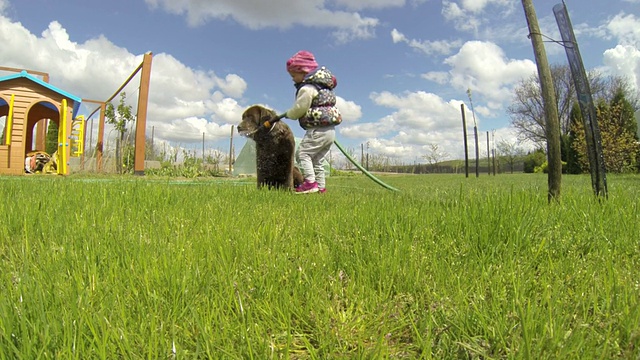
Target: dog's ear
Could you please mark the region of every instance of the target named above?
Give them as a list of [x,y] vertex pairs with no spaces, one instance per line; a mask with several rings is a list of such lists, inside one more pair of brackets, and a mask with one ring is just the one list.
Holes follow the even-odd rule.
[[260,121],[263,122],[268,120],[276,116],[276,112],[272,110],[265,107],[260,106]]
[[250,121],[251,123],[258,124],[261,116],[261,107],[256,105],[255,105],[248,108],[243,112],[242,117],[243,121],[246,120]]
[[266,121],[276,116],[277,115],[275,111],[265,107],[258,105],[254,105],[244,110],[242,117],[243,121],[248,121],[256,125],[260,125]]
[[273,117],[276,116],[276,112],[272,110],[262,106],[258,105],[254,105],[244,110],[246,111],[242,114],[243,119],[250,119],[251,122],[257,125],[259,125]]

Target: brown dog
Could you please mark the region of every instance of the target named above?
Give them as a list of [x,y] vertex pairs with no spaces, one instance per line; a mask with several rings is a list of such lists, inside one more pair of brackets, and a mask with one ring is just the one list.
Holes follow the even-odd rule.
[[302,174],[294,165],[295,145],[295,138],[289,126],[281,121],[275,123],[269,129],[263,126],[264,122],[277,115],[275,111],[258,105],[253,105],[244,111],[241,122],[237,128],[239,133],[255,141],[256,145],[256,156],[257,188],[264,187],[282,189],[293,189],[304,181]]

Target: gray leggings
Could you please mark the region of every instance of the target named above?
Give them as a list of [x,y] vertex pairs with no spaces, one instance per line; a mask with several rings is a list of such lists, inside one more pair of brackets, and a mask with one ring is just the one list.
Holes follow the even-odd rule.
[[308,129],[300,142],[297,155],[300,167],[306,181],[313,182],[317,182],[319,188],[324,188],[326,185],[325,179],[324,162],[326,156],[330,150],[335,138],[335,126],[316,128]]

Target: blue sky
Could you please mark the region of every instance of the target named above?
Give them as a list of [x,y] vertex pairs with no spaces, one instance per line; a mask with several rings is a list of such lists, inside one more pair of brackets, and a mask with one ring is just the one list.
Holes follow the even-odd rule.
[[[106,100],[139,64],[145,52],[152,51],[153,57],[147,134],[154,133],[154,141],[201,152],[203,133],[207,150],[228,151],[231,126],[239,123],[242,110],[253,104],[263,104],[283,113],[293,102],[294,90],[284,62],[298,50],[312,50],[320,64],[329,67],[338,78],[337,96],[345,120],[338,128],[337,140],[359,155],[362,144],[368,144],[369,153],[388,158],[395,163],[426,162],[423,158],[434,144],[451,158],[463,158],[460,104],[465,103],[470,134],[474,115],[483,140],[489,130],[494,141],[516,141],[505,110],[511,104],[514,86],[537,71],[521,0],[273,0],[269,1],[229,0],[203,1],[196,0],[0,0],[0,65],[47,72],[53,85],[84,99]],[[637,91],[640,87],[640,0],[566,0],[567,6],[586,68],[627,77]],[[562,0],[533,0],[543,34],[550,38],[560,40],[552,8]],[[547,41],[546,50],[551,64],[566,64],[566,56],[562,47]],[[236,156],[245,141],[235,133],[234,140]],[[125,89],[135,108],[136,85]],[[287,121],[298,137],[304,134],[295,121]],[[471,113],[466,90],[471,89],[475,114]],[[95,108],[91,104],[83,108],[87,114]]]

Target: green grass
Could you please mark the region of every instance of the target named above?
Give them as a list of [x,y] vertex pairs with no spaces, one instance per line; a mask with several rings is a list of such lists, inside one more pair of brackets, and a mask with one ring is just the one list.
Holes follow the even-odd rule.
[[382,180],[402,191],[390,192],[363,176],[329,178],[327,194],[295,195],[283,192],[255,190],[254,180],[180,181],[150,178],[0,177],[0,359],[164,359],[281,359],[423,358],[428,359],[585,359],[638,358],[640,354],[640,211],[640,176],[609,176],[609,199],[595,200],[587,176],[564,176],[561,203],[548,205],[546,175],[500,175],[465,179],[463,175],[381,176]]

